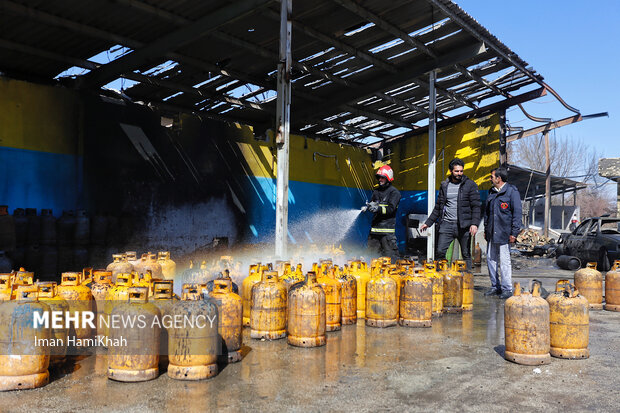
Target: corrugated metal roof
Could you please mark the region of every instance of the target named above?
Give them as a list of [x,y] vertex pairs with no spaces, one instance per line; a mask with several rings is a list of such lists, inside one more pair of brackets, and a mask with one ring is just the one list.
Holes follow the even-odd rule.
[[[51,81],[72,66],[88,67],[87,73],[75,77],[77,84],[97,88],[111,75],[139,81],[123,92],[131,99],[160,107],[167,114],[182,111],[196,112],[205,116],[251,124],[261,131],[275,124],[275,96],[279,38],[279,2],[263,0],[89,0],[0,0],[0,70],[11,76]],[[438,107],[440,120],[465,111],[476,110],[485,100],[496,97],[504,99],[542,79],[527,64],[456,5],[447,0],[293,0],[292,131],[326,139],[368,143],[418,128],[428,119],[428,70],[438,69]],[[105,52],[118,45],[131,49],[123,58],[114,60],[115,54]],[[177,63],[155,74],[149,70],[167,61]],[[101,53],[103,65],[97,69],[91,59]],[[486,49],[478,47],[485,41]]]

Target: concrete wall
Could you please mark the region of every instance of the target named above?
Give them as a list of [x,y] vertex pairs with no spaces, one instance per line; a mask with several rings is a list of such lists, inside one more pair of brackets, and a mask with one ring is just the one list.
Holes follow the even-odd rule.
[[[174,253],[187,253],[207,247],[215,237],[227,237],[230,242],[268,242],[272,241],[275,222],[276,151],[271,133],[264,140],[256,139],[250,127],[181,116],[172,128],[161,127],[161,115],[147,107],[65,89],[0,78],[0,160],[3,173],[0,183],[0,202],[15,207],[53,208],[57,216],[65,209],[85,208],[90,214],[115,215],[122,223],[115,230],[124,246],[138,250],[172,248]],[[370,214],[359,214],[358,210],[369,197],[375,181],[371,153],[362,149],[292,135],[290,148],[289,239],[293,245],[307,242],[364,245],[370,224]],[[462,122],[438,132],[438,178],[446,176],[447,164],[455,155],[466,161],[465,173],[485,188],[489,170],[498,164],[499,115]],[[396,230],[400,245],[405,246],[405,216],[409,213],[426,213],[427,135],[422,135],[392,144],[384,160],[394,168],[396,176],[395,186],[403,193]]]

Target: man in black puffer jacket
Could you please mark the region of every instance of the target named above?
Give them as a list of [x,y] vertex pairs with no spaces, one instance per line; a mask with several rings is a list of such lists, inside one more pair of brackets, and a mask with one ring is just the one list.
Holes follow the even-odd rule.
[[426,222],[419,228],[423,231],[435,223],[439,225],[436,259],[440,260],[445,258],[446,253],[453,240],[457,239],[460,244],[463,257],[467,264],[467,269],[471,271],[472,265],[470,247],[470,238],[476,234],[481,218],[481,201],[478,187],[476,183],[463,174],[464,163],[460,158],[455,158],[450,162],[449,167],[451,173],[449,177],[441,183],[435,207]]

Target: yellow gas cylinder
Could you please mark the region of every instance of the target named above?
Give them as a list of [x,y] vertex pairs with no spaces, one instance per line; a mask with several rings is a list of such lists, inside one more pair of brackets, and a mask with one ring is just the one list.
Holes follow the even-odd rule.
[[169,362],[168,355],[169,345],[168,347],[169,336],[167,326],[169,325],[165,320],[170,316],[173,304],[175,301],[175,296],[173,292],[173,280],[155,280],[153,283],[153,292],[151,297],[149,297],[149,302],[156,306],[160,312],[162,324],[161,329],[161,335],[159,353],[159,363],[160,369],[166,369]]
[[126,251],[123,255],[123,260],[127,262],[132,266],[135,271],[135,267],[141,260],[141,259],[137,257],[137,252],[135,251]]
[[133,266],[134,270],[132,271],[139,273],[139,274],[143,272],[145,268],[148,264],[149,258],[150,253],[143,253],[140,258],[134,261],[129,261]]
[[606,274],[605,281],[605,310],[612,311],[620,312],[620,260],[615,260],[612,269]]
[[287,326],[288,332],[288,343],[294,346],[303,347],[318,347],[326,344],[326,296],[322,287],[318,284],[315,272],[308,272],[305,277],[305,280],[292,286],[288,294],[288,299],[287,314],[288,322]]
[[332,271],[332,267],[323,267],[327,273],[326,275],[317,277],[317,281],[324,291],[326,298],[326,331],[336,331],[341,329],[341,303],[342,297],[341,284],[335,277],[334,271]]
[[34,277],[34,272],[26,271],[22,266],[17,272],[13,272],[11,282],[12,288],[12,292],[11,299],[16,299],[17,288],[20,286],[33,285]]
[[589,358],[588,344],[589,340],[589,307],[588,300],[580,294],[569,285],[564,285],[563,290],[559,292],[558,296],[550,300],[551,294],[547,299],[549,306],[550,334],[550,354],[555,357],[561,358],[572,359]]
[[261,281],[262,273],[268,269],[263,266],[259,263],[259,264],[250,265],[248,277],[245,278],[242,284],[242,291],[241,291],[243,310],[243,326],[249,326],[250,324],[251,297],[252,291],[252,287],[256,284]]
[[448,313],[462,313],[463,286],[463,276],[457,269],[456,263],[453,263],[451,270],[443,272],[444,286],[444,311]]
[[0,274],[0,301],[6,301],[12,299],[12,274],[8,273]]
[[[94,311],[94,302],[92,293],[90,289],[81,283],[81,273],[73,272],[64,272],[61,277],[61,283],[58,287],[58,295],[62,298],[67,301],[71,313],[77,312],[82,313]],[[74,331],[70,331],[70,335],[74,332],[76,340],[76,348],[86,348],[87,344],[83,339],[91,338],[94,332],[86,323],[79,323],[80,325],[75,327]]]
[[408,275],[403,278],[400,292],[399,325],[409,327],[431,327],[432,323],[432,281],[426,277],[423,270],[415,270],[413,275]]
[[432,302],[433,310],[433,316],[440,317],[443,313],[443,301],[444,289],[443,276],[436,272],[436,264],[433,262],[424,262],[424,270],[427,277],[431,279],[433,288],[433,297]]
[[301,277],[298,271],[293,272],[290,263],[286,262],[283,266],[282,276],[278,278],[285,283],[288,292],[293,284],[303,281],[303,274]]
[[124,258],[124,254],[113,254],[113,262],[109,264],[106,268],[107,271],[111,271],[112,275],[111,283],[115,283],[117,274],[122,273],[129,273],[133,271],[133,266],[128,262]]
[[102,320],[104,317],[104,313],[105,301],[108,291],[113,287],[112,282],[112,271],[102,270],[93,270],[93,281],[90,286],[91,292],[95,301],[97,331],[102,333],[103,329]]
[[473,272],[467,271],[466,262],[461,260],[457,260],[456,263],[457,269],[461,274],[463,278],[462,299],[462,311],[473,311],[474,287],[474,281]]
[[147,288],[149,296],[152,295],[152,283],[154,278],[152,273],[150,269],[146,269],[143,273],[132,272],[132,287],[143,287]]
[[[152,380],[159,376],[159,347],[161,330],[159,321],[161,320],[159,309],[153,304],[148,302],[148,287],[130,287],[128,291],[128,300],[115,306],[111,316],[113,318],[132,320],[137,320],[134,326],[125,326],[122,322],[117,325],[112,324],[109,333],[109,341],[113,345],[109,345],[107,358],[108,362],[107,377],[112,380],[126,382],[136,382]],[[144,322],[144,327],[140,327],[139,322]]]
[[82,272],[81,281],[81,285],[87,286],[89,289],[91,286],[92,281],[93,283],[93,268],[91,267],[85,267],[87,268],[83,268]]
[[588,262],[586,267],[575,272],[574,277],[575,286],[579,293],[588,299],[590,309],[599,310],[603,309],[603,278],[601,273],[597,269],[597,262]]
[[373,327],[384,327],[395,326],[398,321],[398,284],[393,277],[389,275],[389,268],[385,268],[382,273],[378,272],[372,275],[367,284],[366,297],[366,325]]
[[365,313],[366,299],[366,289],[367,283],[370,278],[370,273],[366,263],[362,261],[353,261],[350,266],[350,271],[352,276],[355,277],[357,284],[357,318],[364,319],[366,315]]
[[264,271],[262,275],[261,281],[252,287],[251,298],[250,323],[250,337],[257,339],[280,339],[286,336],[287,291],[284,283],[278,280],[277,271]]
[[[50,348],[50,366],[56,366],[64,364],[66,357],[68,330],[65,325],[64,316],[69,309],[67,302],[57,294],[57,282],[48,281],[46,282],[37,282],[39,301],[47,304],[52,312],[56,312],[61,318],[60,324],[56,327],[50,322],[51,336],[56,345]],[[50,321],[52,320],[52,314],[50,314]]]
[[556,287],[555,291],[549,294],[546,299],[550,307],[556,303],[563,295],[564,291],[566,287],[570,287],[574,288],[574,284],[572,286],[570,280],[566,279],[556,281]]
[[239,362],[242,358],[241,350],[242,344],[242,308],[241,297],[232,291],[232,280],[228,279],[215,279],[213,290],[210,295],[215,301],[218,311],[218,332],[222,339],[222,354],[227,354],[228,362]]
[[350,274],[347,267],[347,270],[338,275],[336,270],[337,278],[341,285],[341,324],[344,325],[356,324],[357,320],[357,281],[355,277]]
[[197,284],[183,286],[181,301],[177,302],[173,307],[171,315],[174,320],[177,316],[181,319],[200,320],[192,325],[172,325],[169,331],[169,357],[168,376],[175,379],[184,380],[199,380],[213,377],[218,373],[217,356],[220,350],[217,323],[209,321],[215,321],[217,317],[217,307],[211,298],[204,299]]
[[128,290],[132,285],[133,276],[129,273],[118,273],[115,284],[107,291],[104,306],[103,320],[99,320],[99,325],[103,325],[102,331],[97,332],[107,338],[109,332],[110,316],[114,308],[118,303],[126,301],[128,297]]
[[[38,313],[41,317],[50,310],[49,305],[38,301],[38,288],[34,285],[19,285],[17,289],[16,299],[12,301],[5,301],[0,307],[0,344],[4,347],[0,352],[0,391],[37,388],[46,385],[50,379],[48,370],[50,358],[49,354],[50,350],[45,340],[51,339],[51,332],[49,326],[34,327],[34,314]],[[35,346],[35,337],[41,340]]]
[[535,282],[531,295],[528,291],[522,293],[520,283],[515,283],[513,296],[506,300],[504,310],[505,346],[505,359],[519,364],[530,365],[538,365],[550,363],[550,339],[549,306],[546,300],[540,297],[539,284]]
[[170,251],[159,251],[157,261],[161,268],[162,273],[162,277],[165,279],[174,280],[176,273],[176,264],[170,257]]

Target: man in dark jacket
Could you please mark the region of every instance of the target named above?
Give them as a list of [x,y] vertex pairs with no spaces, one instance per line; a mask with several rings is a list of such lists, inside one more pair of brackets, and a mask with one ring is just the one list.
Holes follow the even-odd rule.
[[463,257],[466,261],[468,270],[472,269],[471,251],[471,237],[476,234],[481,218],[481,204],[479,190],[475,182],[463,174],[464,163],[460,158],[455,158],[449,163],[450,175],[446,180],[441,183],[435,207],[426,222],[419,228],[423,231],[435,223],[439,225],[436,259],[440,260],[445,258],[448,249],[453,240],[457,239],[460,244]]
[[376,176],[378,183],[378,187],[372,192],[371,202],[364,208],[374,214],[368,239],[368,247],[371,252],[384,256],[388,256],[395,260],[399,258],[399,254],[395,234],[395,226],[396,214],[401,197],[400,193],[392,184],[394,177],[393,171],[390,166],[384,165],[377,171]]
[[[521,217],[522,207],[519,193],[516,187],[507,183],[507,169],[500,167],[491,171],[491,179],[493,186],[489,191],[484,212],[485,238],[488,244],[487,249],[487,262],[491,284],[491,289],[484,295],[498,295],[503,299],[510,297],[512,293],[511,264],[509,244],[514,243],[521,229]],[[501,274],[501,281],[498,275],[498,264]]]

